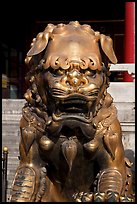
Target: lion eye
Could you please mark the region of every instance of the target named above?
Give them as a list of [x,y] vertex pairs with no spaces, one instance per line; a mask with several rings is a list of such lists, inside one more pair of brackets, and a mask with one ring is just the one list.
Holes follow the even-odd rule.
[[85,71],[85,75],[87,75],[87,76],[95,78],[97,73],[96,74],[96,70],[92,70],[88,69]]
[[52,75],[56,77],[57,76],[62,76],[64,74],[64,70],[62,69],[57,69],[52,72],[54,74]]
[[63,75],[64,74],[64,70],[62,69],[58,69],[57,75],[58,74],[59,75]]

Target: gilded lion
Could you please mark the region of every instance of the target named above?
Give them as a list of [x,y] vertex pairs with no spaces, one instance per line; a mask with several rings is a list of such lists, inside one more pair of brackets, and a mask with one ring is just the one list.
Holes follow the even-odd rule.
[[114,52],[112,39],[110,37],[93,30],[90,25],[85,24],[81,25],[78,21],[73,21],[66,24],[61,23],[56,25],[48,24],[44,31],[40,33],[32,40],[31,49],[27,52],[26,62],[31,69],[26,78],[31,85],[25,94],[26,103],[22,110],[22,117],[20,123],[21,138],[19,147],[20,153],[20,163],[17,169],[13,183],[11,195],[11,202],[93,202],[114,201],[118,202],[133,201],[131,165],[130,161],[124,156],[124,150],[122,142],[122,133],[120,124],[117,117],[117,110],[113,102],[113,99],[107,91],[109,84],[110,66],[109,62],[113,63],[117,63],[117,59]]

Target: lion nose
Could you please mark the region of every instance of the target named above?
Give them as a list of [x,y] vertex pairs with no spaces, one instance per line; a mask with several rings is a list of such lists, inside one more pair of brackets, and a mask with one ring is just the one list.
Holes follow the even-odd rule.
[[87,82],[86,78],[82,76],[82,75],[79,71],[75,69],[76,70],[73,70],[68,73],[66,83],[72,86],[81,86],[87,83]]

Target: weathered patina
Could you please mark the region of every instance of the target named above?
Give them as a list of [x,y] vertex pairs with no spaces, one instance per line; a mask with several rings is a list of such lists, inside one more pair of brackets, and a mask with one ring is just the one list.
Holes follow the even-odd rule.
[[67,24],[48,24],[44,31],[38,34],[31,44],[31,48],[27,54],[26,62],[30,68],[30,70],[26,78],[29,82],[30,86],[25,95],[27,102],[23,108],[22,117],[20,123],[21,138],[19,147],[20,153],[20,163],[17,169],[12,188],[11,197],[11,202],[62,202],[76,202],[113,201],[122,202],[134,200],[132,188],[132,183],[131,162],[125,156],[122,141],[122,133],[120,124],[117,117],[117,110],[113,102],[113,99],[107,91],[109,84],[109,63],[117,63],[117,59],[114,52],[112,39],[110,37],[95,31],[89,25],[85,24],[81,25],[78,21],[73,21]]

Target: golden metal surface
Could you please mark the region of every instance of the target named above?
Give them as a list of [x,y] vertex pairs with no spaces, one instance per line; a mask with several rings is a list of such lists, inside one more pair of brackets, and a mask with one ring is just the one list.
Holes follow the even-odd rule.
[[18,202],[22,201],[27,202],[92,202],[113,201],[119,202],[119,198],[129,198],[126,200],[133,200],[131,164],[129,160],[125,158],[122,140],[122,133],[120,124],[117,117],[117,110],[113,102],[113,99],[107,91],[109,84],[109,62],[118,63],[113,48],[113,43],[111,38],[93,30],[90,26],[85,24],[81,25],[78,21],[73,21],[68,24],[57,24],[59,25],[48,24],[44,31],[38,34],[33,40],[25,61],[31,69],[26,78],[31,85],[24,95],[27,102],[23,108],[22,118],[20,122],[21,138],[19,147],[20,153],[20,163],[14,179],[11,195],[11,201]]
[[3,153],[8,153],[8,147],[4,146],[3,149]]

